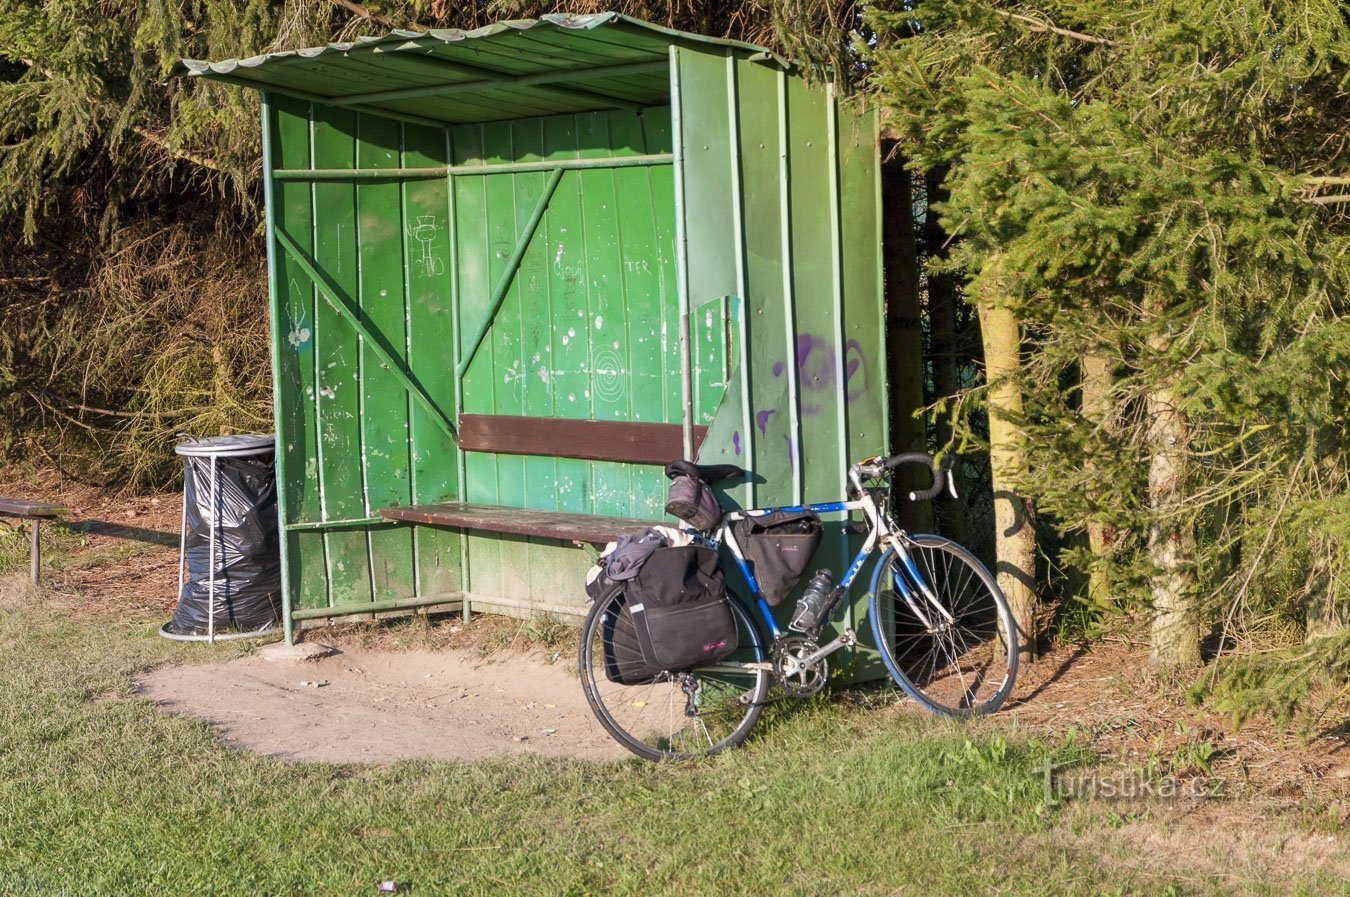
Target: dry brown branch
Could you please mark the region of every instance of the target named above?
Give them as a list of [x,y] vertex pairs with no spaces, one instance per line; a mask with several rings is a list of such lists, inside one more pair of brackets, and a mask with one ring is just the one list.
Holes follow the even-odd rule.
[[1007,19],[1018,22],[1027,26],[1027,30],[1038,33],[1049,33],[1087,43],[1116,47],[1125,46],[1122,42],[1098,36],[1086,34],[1058,27],[1046,22],[1027,16],[1003,10],[993,10],[995,14]]
[[372,12],[361,4],[350,0],[330,0],[333,4],[348,10],[357,16],[377,23],[391,29],[400,28],[399,24],[382,15]]
[[192,151],[170,145],[168,141],[143,126],[133,125],[130,129],[133,133],[164,151],[170,156],[219,173],[228,173],[228,168],[212,158]]

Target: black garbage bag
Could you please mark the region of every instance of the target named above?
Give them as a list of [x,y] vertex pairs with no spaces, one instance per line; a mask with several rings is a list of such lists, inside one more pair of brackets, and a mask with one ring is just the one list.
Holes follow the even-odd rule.
[[[172,621],[163,628],[167,633],[179,635],[203,635],[208,633],[214,567],[215,630],[253,631],[274,625],[281,620],[280,562],[275,469],[272,454],[249,457],[215,457],[215,498],[211,494],[213,457],[185,455],[184,499],[186,511],[185,555],[187,572]],[[213,511],[215,519],[215,542],[211,542]]]

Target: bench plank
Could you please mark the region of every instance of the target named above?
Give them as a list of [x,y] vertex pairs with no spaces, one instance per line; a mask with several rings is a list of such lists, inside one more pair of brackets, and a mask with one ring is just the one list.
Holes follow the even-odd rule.
[[8,516],[26,518],[48,518],[61,516],[70,513],[68,508],[58,505],[22,499],[0,497],[0,516]]
[[[684,456],[681,424],[534,417],[507,415],[459,414],[459,443],[462,450],[661,465]],[[695,452],[706,436],[709,427],[698,424],[693,431]]]
[[382,508],[379,514],[387,519],[470,530],[533,536],[603,545],[617,538],[620,534],[658,524],[663,521],[598,516],[565,512],[510,508],[490,505],[481,505],[458,502]]

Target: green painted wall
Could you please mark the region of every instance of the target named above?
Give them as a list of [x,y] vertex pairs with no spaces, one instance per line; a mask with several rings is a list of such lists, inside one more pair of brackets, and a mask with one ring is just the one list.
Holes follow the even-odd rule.
[[[549,177],[548,171],[271,179],[270,222],[305,251],[445,416],[474,413],[680,423],[682,412],[678,334],[681,303],[690,307],[694,423],[711,425],[700,461],[731,461],[756,470],[756,484],[732,490],[731,501],[759,506],[841,498],[847,463],[885,450],[886,412],[882,326],[876,115],[840,101],[830,91],[733,52],[679,48],[672,106],[633,112],[592,112],[436,129],[275,96],[266,104],[265,135],[271,169],[423,169],[674,153],[674,162],[564,171],[487,333],[457,388],[455,378]],[[591,555],[557,542],[371,523],[381,507],[450,500],[641,518],[660,518],[667,482],[657,466],[464,452],[314,288],[300,264],[277,250],[272,290],[289,601],[293,610],[349,615],[375,603],[458,594],[584,607],[580,581]],[[838,524],[827,541],[822,563],[842,565],[849,541]]]
[[[753,483],[730,490],[728,498],[748,508],[840,500],[845,493],[847,467],[852,462],[888,450],[881,270],[878,131],[876,113],[840,100],[828,85],[811,85],[769,65],[727,55],[678,49],[685,214],[689,257],[689,304],[696,309],[725,292],[743,297],[746,363],[739,366],[699,455],[700,462],[736,462],[757,472]],[[843,571],[862,541],[845,534],[843,519],[829,522],[817,565]],[[854,585],[852,611],[844,623],[865,634],[866,582]],[[873,652],[859,651],[857,675],[881,671]],[[790,599],[779,610],[785,621],[793,603]]]

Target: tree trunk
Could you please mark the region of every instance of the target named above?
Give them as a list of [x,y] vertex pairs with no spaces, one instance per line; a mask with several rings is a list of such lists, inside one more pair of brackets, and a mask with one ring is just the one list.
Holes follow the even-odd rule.
[[[1105,428],[1111,410],[1111,392],[1113,383],[1111,365],[1107,358],[1101,355],[1088,355],[1083,358],[1081,366],[1081,411],[1084,417],[1099,428]],[[1099,606],[1109,606],[1112,598],[1110,584],[1104,568],[1104,562],[1111,550],[1111,536],[1108,525],[1099,520],[1090,517],[1086,526],[1089,545],[1094,561],[1089,573],[1087,588],[1089,601]],[[1089,482],[1098,482],[1102,474],[1090,456],[1086,462]]]
[[[932,360],[933,399],[955,396],[960,388],[956,318],[956,304],[958,300],[958,282],[956,276],[947,272],[935,273],[930,270],[927,281],[928,308],[930,328],[930,356]],[[925,182],[926,200],[929,206],[923,228],[924,245],[930,261],[947,257],[945,247],[948,237],[937,215],[931,209],[932,204],[946,199],[946,191],[940,186],[945,175],[945,170],[928,173]],[[934,503],[943,534],[963,544],[967,542],[967,532],[964,502],[940,496]],[[934,418],[936,444],[941,447],[950,446],[954,437],[954,427],[950,413],[941,413]],[[967,495],[963,466],[959,464],[952,470],[958,494]]]
[[[1338,633],[1350,624],[1350,591],[1347,556],[1340,548],[1339,540],[1324,537],[1313,540],[1311,561],[1305,586],[1305,639],[1310,642]],[[1346,482],[1341,472],[1345,464],[1338,428],[1322,426],[1317,433],[1316,450],[1318,459],[1315,476],[1319,495],[1329,497],[1345,488]]]
[[[1175,377],[1171,376],[1159,383],[1147,398],[1148,438],[1150,452],[1149,487],[1151,521],[1148,542],[1149,557],[1154,568],[1151,578],[1153,613],[1151,633],[1151,656],[1155,667],[1166,674],[1198,665],[1201,659],[1199,617],[1195,596],[1193,570],[1195,547],[1193,534],[1185,522],[1185,481],[1188,419],[1176,402]],[[1150,338],[1150,347],[1160,354],[1166,344],[1166,336]]]
[[990,456],[993,482],[998,582],[1010,605],[1018,627],[1021,653],[1024,659],[1034,658],[1037,652],[1036,597],[1035,588],[1036,538],[1028,513],[1029,502],[1017,491],[1027,469],[1024,436],[1017,424],[1023,413],[1022,395],[1016,377],[1020,367],[1021,336],[1016,316],[1007,303],[1006,285],[1001,275],[1001,260],[996,257],[987,262],[985,270],[972,284],[980,319],[989,399]]
[[1344,563],[1339,558],[1332,560],[1336,553],[1320,545],[1319,557],[1311,566],[1306,583],[1305,614],[1305,640],[1309,642],[1340,632],[1347,624],[1345,611],[1350,609],[1350,603],[1337,600],[1337,584],[1342,581]]
[[[895,156],[882,164],[883,228],[883,257],[885,276],[887,371],[889,396],[890,442],[892,452],[928,451],[924,416],[914,414],[925,405],[923,351],[911,182],[900,158]],[[928,531],[932,529],[932,512],[929,504],[897,501],[895,505],[899,524],[910,531]],[[913,489],[927,487],[928,474],[906,467],[899,470],[895,479],[895,493],[897,497]]]

